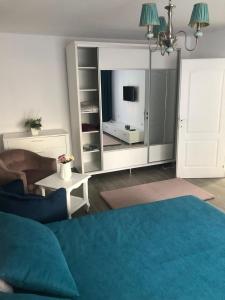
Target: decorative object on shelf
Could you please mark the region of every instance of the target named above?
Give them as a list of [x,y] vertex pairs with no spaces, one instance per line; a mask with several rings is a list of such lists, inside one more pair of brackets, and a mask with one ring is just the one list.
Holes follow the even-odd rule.
[[84,113],[98,113],[99,109],[98,111],[98,106],[89,102],[90,101],[85,101],[81,103],[81,112]]
[[82,132],[86,132],[97,131],[99,130],[99,125],[95,125],[86,123],[82,123]]
[[58,162],[60,165],[59,175],[61,179],[65,180],[65,181],[70,179],[72,175],[71,167],[71,163],[74,159],[74,157],[73,155],[69,155],[63,154],[58,157]]
[[189,48],[187,45],[187,33],[182,30],[174,34],[172,17],[173,15],[173,10],[175,7],[170,0],[169,0],[169,4],[165,8],[168,14],[168,24],[163,16],[158,16],[157,8],[155,3],[149,3],[143,4],[142,9],[140,20],[140,26],[147,26],[147,30],[146,37],[149,41],[149,46],[151,46],[151,40],[155,45],[155,49],[151,47],[151,51],[160,50],[162,55],[166,53],[170,54],[177,49],[176,44],[178,35],[184,34],[185,38],[185,49],[188,51],[194,51],[197,46],[199,38],[203,36],[202,28],[209,26],[209,16],[208,5],[205,3],[198,3],[194,5],[191,17],[189,24],[190,27],[195,27],[196,29],[194,34],[195,40],[195,44],[193,48]]
[[29,129],[31,130],[31,134],[34,136],[38,135],[41,129],[42,125],[41,123],[42,119],[40,118],[32,119],[34,118],[30,118],[26,120],[24,124],[25,128]]
[[92,144],[87,144],[83,145],[83,151],[85,152],[96,151],[100,148],[96,145]]

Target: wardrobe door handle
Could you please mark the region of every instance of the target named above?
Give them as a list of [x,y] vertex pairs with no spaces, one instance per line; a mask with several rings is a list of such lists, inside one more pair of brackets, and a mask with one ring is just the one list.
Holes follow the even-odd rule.
[[183,128],[183,127],[185,120],[186,119],[179,119],[179,127],[182,128]]
[[149,115],[148,111],[145,111],[144,114],[145,119],[148,120],[149,116]]

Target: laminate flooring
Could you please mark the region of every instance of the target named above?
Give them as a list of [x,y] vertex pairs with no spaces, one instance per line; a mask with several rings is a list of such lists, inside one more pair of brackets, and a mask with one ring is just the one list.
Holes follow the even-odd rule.
[[[131,175],[128,169],[127,170],[102,174],[92,176],[89,182],[89,197],[91,206],[90,209],[89,214],[101,211],[109,210],[110,208],[100,196],[100,192],[125,187],[157,181],[166,180],[172,178],[174,178],[176,173],[175,164],[167,164],[165,165],[153,166],[144,168],[132,169]],[[222,210],[225,211],[225,178],[221,179],[216,179],[214,178],[210,179],[187,179],[192,183],[198,186],[215,195],[215,199],[209,200],[208,202]],[[73,217],[81,216],[86,214],[85,209],[86,208],[82,208],[74,214],[73,213]],[[79,189],[74,192],[75,195],[82,195],[82,189]]]

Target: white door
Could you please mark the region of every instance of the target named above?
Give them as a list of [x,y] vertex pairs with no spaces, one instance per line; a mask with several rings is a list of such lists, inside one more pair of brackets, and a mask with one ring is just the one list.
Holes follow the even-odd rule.
[[200,178],[225,177],[224,167],[225,159],[225,59],[193,59],[191,60],[183,60],[181,64],[180,99],[178,121],[177,161],[177,177],[188,178]]

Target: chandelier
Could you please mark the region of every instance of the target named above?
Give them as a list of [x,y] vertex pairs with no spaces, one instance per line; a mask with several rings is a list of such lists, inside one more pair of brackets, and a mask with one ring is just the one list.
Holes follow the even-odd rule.
[[140,18],[140,26],[147,26],[147,32],[145,36],[149,40],[149,44],[155,44],[155,48],[151,51],[160,50],[162,55],[169,54],[176,50],[176,44],[178,39],[178,35],[184,34],[185,38],[185,49],[188,51],[193,51],[197,48],[198,41],[203,35],[202,28],[208,26],[209,26],[209,18],[208,5],[205,3],[198,3],[194,5],[189,25],[190,26],[195,29],[194,35],[195,41],[193,48],[189,48],[187,44],[187,33],[181,30],[175,33],[173,27],[173,19],[172,21],[173,14],[173,10],[176,6],[171,3],[172,0],[169,0],[169,4],[165,8],[167,11],[168,17],[168,21],[167,23],[165,17],[161,16],[159,18],[158,14],[157,7],[155,3],[147,3],[142,5],[141,17]]

